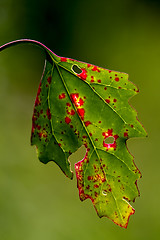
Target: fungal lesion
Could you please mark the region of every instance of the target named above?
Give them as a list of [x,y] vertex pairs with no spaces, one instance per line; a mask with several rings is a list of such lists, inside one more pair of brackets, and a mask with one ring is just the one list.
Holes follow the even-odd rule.
[[103,190],[102,193],[102,195],[106,196],[107,195],[107,191],[105,190]]
[[117,146],[116,141],[119,136],[117,134],[113,135],[113,129],[108,129],[108,131],[104,132],[102,132],[102,134],[104,137],[103,145],[106,149],[108,151],[110,149],[114,149],[115,151]]
[[113,144],[115,140],[113,136],[110,136],[106,138],[104,142],[106,144]]
[[74,64],[73,66],[72,64],[71,70],[76,74],[81,74],[82,72],[81,68],[76,64]]

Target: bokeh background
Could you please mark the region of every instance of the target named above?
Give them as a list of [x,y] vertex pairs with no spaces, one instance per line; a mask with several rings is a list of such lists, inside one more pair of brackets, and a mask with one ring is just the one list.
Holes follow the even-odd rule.
[[[13,40],[24,38],[34,39],[43,43],[59,55],[73,58],[110,69],[129,73],[130,78],[140,89],[140,93],[133,98],[130,102],[138,112],[139,119],[147,130],[149,137],[145,139],[132,139],[128,141],[129,150],[135,157],[136,164],[142,173],[143,177],[138,183],[141,195],[133,205],[137,212],[131,216],[127,230],[121,228],[106,218],[99,219],[90,200],[80,202],[76,185],[76,178],[72,181],[66,178],[56,165],[52,163],[44,165],[38,161],[35,148],[30,146],[31,119],[36,93],[43,68],[45,57],[43,51],[35,46],[21,45],[6,50],[0,54],[0,239],[5,240],[71,240],[108,239],[112,240],[119,239],[127,240],[140,239],[158,239],[160,232],[160,210],[159,206],[160,196],[160,159],[159,155],[160,113],[160,73],[160,4],[158,0],[78,0],[0,0],[0,45]],[[84,153],[82,148],[71,158],[72,170],[74,170],[74,163],[81,159]]]

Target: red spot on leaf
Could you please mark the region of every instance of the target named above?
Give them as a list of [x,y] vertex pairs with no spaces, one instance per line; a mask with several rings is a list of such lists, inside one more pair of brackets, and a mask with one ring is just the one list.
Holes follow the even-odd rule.
[[67,106],[70,107],[71,107],[71,104],[70,103],[66,103]]
[[75,94],[70,94],[71,100],[76,106],[77,107],[81,107],[84,103],[83,99],[81,98],[79,98],[79,94],[77,93],[73,93]]
[[64,99],[66,97],[65,93],[63,93],[59,95],[59,99]]
[[86,121],[85,124],[86,128],[87,127],[92,123],[90,121]]
[[94,66],[92,69],[92,71],[95,71],[100,72],[100,71],[97,66]]
[[101,83],[101,80],[99,78],[98,83]]
[[128,133],[126,132],[124,132],[124,137],[127,137],[128,139]]
[[[83,160],[75,164],[76,175],[77,179],[77,184],[79,191],[79,196],[81,200],[85,200],[85,199],[89,198],[93,201],[92,197],[87,194],[84,193],[84,186],[83,171],[83,164],[84,162],[88,163],[89,159],[88,158],[88,153],[86,150],[86,154]],[[92,179],[91,175],[90,177],[87,178],[89,179],[91,178]]]
[[72,108],[71,111],[69,113],[70,115],[74,115],[75,113],[75,112]]
[[[115,81],[117,81],[118,82],[119,81],[119,78],[118,77],[115,78]],[[116,76],[116,75],[115,75]]]
[[88,146],[87,143],[84,143],[84,145],[87,149]]
[[37,96],[35,102],[35,106],[41,105],[40,104],[40,100],[39,96],[41,92],[41,83],[40,81],[39,87],[37,92]]
[[81,97],[78,102],[77,101],[78,106],[82,106],[84,103],[83,99]]
[[49,76],[47,80],[50,85],[51,82],[51,78],[52,80],[51,75],[50,78]]
[[41,132],[39,133],[38,134],[40,138],[42,137],[42,133]]
[[70,94],[71,101],[76,104],[78,100],[79,96],[79,94],[77,93],[74,93]]
[[63,57],[61,57],[61,62],[67,62],[67,58]]
[[83,138],[87,138],[88,137],[84,135]]
[[40,81],[39,87],[37,92],[37,96],[39,96],[41,91],[41,83]]
[[96,198],[97,196],[98,198],[98,193],[97,192],[94,193]]
[[46,113],[49,120],[51,119],[51,116],[50,109],[48,108]]
[[119,136],[118,135],[114,135],[114,139],[116,140]]
[[92,176],[88,176],[88,179],[89,181],[93,179],[93,177]]
[[113,99],[113,102],[117,102],[117,99]]
[[47,138],[47,132],[45,131],[41,131],[43,132],[39,132],[38,134],[40,138]]
[[85,110],[82,108],[78,108],[77,111],[82,120],[84,120]]
[[82,80],[86,80],[87,76],[87,72],[86,69],[82,68],[81,70],[83,71],[79,74],[77,74]]
[[112,136],[113,130],[114,129],[108,129],[108,133],[107,131],[108,135],[108,136]]
[[91,76],[91,82],[94,82],[94,76]]
[[[106,147],[107,152],[109,150],[107,149],[113,148],[115,151],[117,146],[116,143],[116,141],[119,136],[117,135],[113,135],[113,129],[108,129],[108,131],[107,132],[103,132],[102,134],[104,137],[103,146]],[[113,143],[105,143],[105,140],[109,137],[113,137],[114,139]]]
[[110,103],[110,99],[105,99],[105,101],[109,104]]
[[72,120],[68,117],[65,117],[65,121],[68,125],[71,121]]
[[42,128],[40,127],[42,126],[38,125],[35,127],[39,130]]
[[32,128],[31,133],[33,134],[35,130],[34,126],[33,125],[32,123]]
[[110,193],[112,190],[110,186],[108,190]]
[[41,105],[40,104],[40,100],[38,96],[38,94],[35,101],[35,106]]

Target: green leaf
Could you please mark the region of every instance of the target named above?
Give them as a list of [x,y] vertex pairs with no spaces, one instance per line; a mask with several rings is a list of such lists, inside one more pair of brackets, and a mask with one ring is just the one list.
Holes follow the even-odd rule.
[[126,228],[131,214],[134,214],[134,210],[129,202],[134,200],[139,194],[137,186],[137,181],[141,176],[140,172],[133,162],[133,157],[127,149],[126,142],[128,138],[146,136],[146,132],[138,120],[136,112],[128,103],[128,99],[137,94],[138,90],[136,86],[128,80],[128,75],[125,73],[113,71],[68,58],[60,57],[55,54],[41,43],[31,40],[19,40],[5,45],[1,47],[0,51],[9,46],[26,42],[36,44],[44,49],[46,54],[46,60],[43,75],[39,86],[34,108],[32,123],[31,145],[36,145],[39,158],[41,162],[46,163],[52,160],[59,166],[66,176],[72,179],[73,176],[68,159],[70,155],[83,145],[86,147],[86,153],[84,159],[75,164],[75,168],[79,192],[79,196],[82,201],[88,198],[91,199],[99,217],[106,216],[120,226]]

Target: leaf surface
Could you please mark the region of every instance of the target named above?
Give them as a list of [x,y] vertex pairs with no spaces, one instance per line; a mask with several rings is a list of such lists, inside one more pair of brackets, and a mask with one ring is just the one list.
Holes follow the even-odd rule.
[[[42,44],[35,41],[31,41],[44,49],[46,53],[46,60],[43,75],[39,86],[34,108],[32,123],[31,145],[36,145],[40,161],[46,163],[53,160],[61,169],[67,177],[73,179],[73,173],[70,168],[70,164],[68,159],[70,155],[83,145],[86,147],[86,153],[84,159],[75,164],[75,168],[79,192],[79,196],[82,201],[88,198],[91,199],[99,217],[106,216],[120,226],[126,228],[131,214],[134,214],[134,209],[128,202],[133,201],[139,194],[136,182],[141,176],[140,172],[135,165],[133,161],[133,157],[127,149],[126,142],[128,138],[146,136],[145,130],[137,119],[137,113],[128,103],[129,98],[137,94],[138,90],[136,86],[128,80],[128,74],[114,71],[98,67],[94,65],[58,56]],[[29,42],[29,40],[23,40],[23,42]]]

